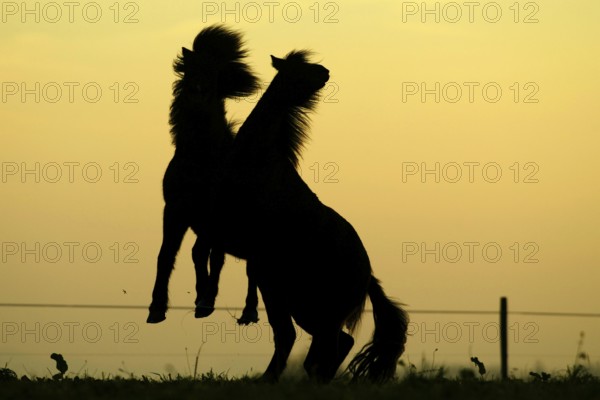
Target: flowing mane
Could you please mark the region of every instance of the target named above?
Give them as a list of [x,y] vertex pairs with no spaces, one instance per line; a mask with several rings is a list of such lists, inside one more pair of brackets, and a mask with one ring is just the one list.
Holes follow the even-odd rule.
[[[172,142],[177,145],[179,137],[195,134],[189,131],[199,119],[198,111],[190,101],[197,93],[197,83],[213,79],[216,75],[218,82],[213,83],[218,86],[218,94],[221,99],[246,96],[258,89],[258,81],[244,60],[248,54],[244,47],[244,41],[239,33],[221,26],[216,25],[203,29],[194,40],[192,50],[182,48],[182,53],[177,55],[173,63],[173,69],[178,79],[173,84],[173,99],[170,109],[170,119]],[[210,69],[215,75],[204,76],[206,69]]]
[[256,156],[266,149],[271,153],[287,159],[293,166],[297,167],[304,145],[308,137],[308,129],[310,125],[310,114],[316,107],[319,97],[319,93],[329,78],[329,71],[323,66],[309,62],[310,50],[296,50],[289,53],[282,59],[272,56],[272,65],[278,71],[269,86],[249,116],[240,128],[236,137],[236,146],[240,149],[249,148],[240,151]]
[[310,50],[304,49],[302,50],[293,50],[288,53],[285,58],[286,60],[304,63],[309,63],[309,57],[313,55],[313,52]]
[[[308,131],[310,127],[310,112],[314,111],[319,99],[319,91],[315,91],[300,104],[290,107],[289,111],[284,119],[280,133],[280,140],[279,144],[281,151],[296,168],[297,168],[302,151],[308,138]],[[309,58],[312,53],[308,50],[294,50],[286,55],[285,60],[296,63],[309,64]]]

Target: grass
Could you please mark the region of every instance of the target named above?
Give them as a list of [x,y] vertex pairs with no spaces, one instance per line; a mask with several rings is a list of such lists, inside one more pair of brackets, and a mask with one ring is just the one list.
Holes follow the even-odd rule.
[[475,377],[448,379],[438,375],[431,377],[415,374],[410,375],[400,380],[382,385],[363,383],[353,384],[343,380],[336,381],[328,385],[322,385],[304,380],[286,380],[278,384],[268,384],[249,377],[231,379],[224,375],[204,374],[195,379],[187,377],[164,377],[153,379],[147,377],[102,379],[79,377],[56,380],[46,378],[30,380],[13,380],[0,383],[0,399],[41,398],[53,398],[120,399],[143,398],[147,399],[188,398],[231,399],[283,399],[287,400],[304,399],[318,400],[323,399],[397,399],[401,398],[414,400],[425,399],[508,399],[514,400],[535,398],[552,399],[600,399],[600,380],[596,378],[590,379],[577,375],[552,379],[548,381],[511,379],[507,381],[485,380]]
[[[552,375],[544,371],[531,371],[523,377],[517,378],[514,370],[509,379],[502,381],[491,375],[485,368],[484,360],[474,357],[453,377],[449,377],[448,367],[435,365],[435,349],[429,364],[424,357],[419,368],[409,361],[400,360],[398,371],[399,378],[382,386],[365,382],[353,383],[344,375],[327,385],[318,384],[306,379],[299,370],[285,377],[277,384],[266,383],[253,376],[231,378],[225,373],[218,374],[213,372],[198,374],[197,369],[201,346],[196,355],[193,369],[188,359],[188,376],[154,373],[149,376],[137,376],[127,370],[123,364],[119,371],[123,376],[102,375],[100,379],[89,375],[82,367],[78,372],[65,372],[66,365],[57,362],[58,375],[48,369],[48,377],[19,376],[6,366],[0,369],[0,399],[70,398],[103,399],[115,400],[136,398],[153,399],[238,399],[261,399],[284,400],[307,399],[314,400],[357,399],[409,399],[413,400],[430,399],[508,399],[512,400],[531,399],[600,399],[600,378],[592,374],[589,356],[582,349],[583,337],[582,333],[573,365],[558,373]],[[61,355],[53,354],[53,359],[63,360]]]
[[[434,367],[433,362],[419,371],[412,363],[401,363],[399,370],[400,378],[387,384],[351,383],[347,377],[342,377],[328,385],[317,384],[306,379],[292,376],[277,384],[264,383],[255,377],[230,378],[225,374],[208,373],[186,376],[166,374],[154,374],[150,376],[137,376],[125,371],[127,376],[107,376],[100,379],[81,374],[39,378],[24,376],[19,378],[7,367],[0,369],[0,399],[69,398],[106,399],[112,400],[137,398],[152,399],[190,398],[225,399],[264,399],[282,400],[309,399],[313,400],[326,399],[412,399],[508,399],[515,400],[536,398],[551,399],[600,399],[600,379],[589,372],[587,366],[577,363],[558,376],[550,376],[544,372],[535,372],[522,379],[513,378],[503,381],[488,376],[480,360],[472,360],[472,364],[460,370],[456,377],[447,377],[448,369],[442,366]],[[543,380],[542,373],[547,377]]]

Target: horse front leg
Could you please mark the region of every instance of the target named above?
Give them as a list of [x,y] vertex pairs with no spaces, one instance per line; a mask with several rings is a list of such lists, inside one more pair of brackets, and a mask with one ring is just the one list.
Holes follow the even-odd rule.
[[147,323],[158,323],[166,320],[166,313],[168,306],[168,286],[171,274],[174,267],[176,256],[188,226],[182,216],[181,211],[177,206],[171,206],[167,205],[164,210],[163,223],[163,240],[158,257],[156,278],[152,294],[152,301],[149,307],[149,314],[147,318]]
[[253,263],[247,261],[246,271],[248,279],[248,283],[247,294],[244,308],[241,317],[237,320],[238,324],[243,325],[247,325],[251,323],[256,323],[259,321],[258,314],[258,295],[257,291],[258,289],[255,276]]
[[211,251],[209,260],[210,262],[210,273],[208,281],[209,283],[208,291],[208,295],[214,304],[216,298],[218,294],[220,275],[225,262],[225,253],[222,249],[212,248]]
[[208,261],[211,254],[210,243],[199,236],[198,236],[192,250],[192,254],[196,275],[196,290],[195,313],[195,318],[202,318],[210,315],[214,310],[214,299],[210,294],[209,286],[210,288],[208,268]]

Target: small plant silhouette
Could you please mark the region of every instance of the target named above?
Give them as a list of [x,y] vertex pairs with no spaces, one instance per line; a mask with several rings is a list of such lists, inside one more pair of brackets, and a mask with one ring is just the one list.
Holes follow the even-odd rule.
[[551,374],[546,373],[542,371],[541,373],[537,373],[532,371],[528,374],[534,378],[534,381],[539,381],[546,382],[551,378]]
[[485,366],[483,362],[479,361],[478,357],[471,357],[471,361],[478,367],[478,371],[482,379],[487,372],[485,368]]
[[50,357],[52,359],[56,361],[56,367],[60,373],[53,375],[53,379],[58,380],[64,378],[64,374],[66,373],[68,369],[68,365],[67,363],[61,354],[53,353],[52,353]]
[[8,367],[8,363],[7,361],[4,368],[0,368],[0,382],[4,382],[8,381],[17,380],[18,378],[16,373]]

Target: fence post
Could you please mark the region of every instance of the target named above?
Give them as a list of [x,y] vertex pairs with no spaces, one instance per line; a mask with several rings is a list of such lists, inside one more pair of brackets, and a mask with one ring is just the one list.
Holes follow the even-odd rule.
[[500,297],[500,345],[501,367],[501,379],[505,381],[508,377],[508,359],[507,322],[507,297]]

